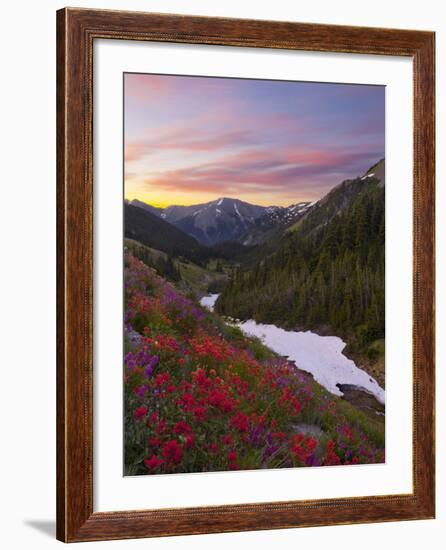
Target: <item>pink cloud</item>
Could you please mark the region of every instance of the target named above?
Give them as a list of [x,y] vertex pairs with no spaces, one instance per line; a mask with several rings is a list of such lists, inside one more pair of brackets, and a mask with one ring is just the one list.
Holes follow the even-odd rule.
[[195,166],[166,172],[147,179],[146,181],[150,186],[169,191],[214,192],[219,195],[234,191],[239,186],[243,186],[243,190],[252,189],[265,192],[301,192],[302,184],[307,184],[308,188],[321,193],[323,189],[335,185],[341,181],[337,178],[355,177],[380,157],[381,152],[353,153],[342,151],[333,152],[317,151],[295,151],[292,159],[290,153],[282,155],[260,150],[241,152],[220,162],[200,164]]
[[127,73],[124,78],[125,94],[126,99],[130,98],[140,102],[144,102],[152,99],[155,94],[158,98],[161,95],[165,96],[166,95],[177,91],[176,85],[173,79],[166,78],[166,75],[151,75]]
[[146,145],[142,142],[129,142],[131,143],[126,143],[124,156],[125,162],[130,162],[138,160],[145,155],[145,151]]
[[130,162],[135,161],[161,150],[169,150],[204,151],[215,151],[229,147],[234,147],[254,143],[255,139],[250,133],[244,130],[228,132],[214,135],[210,134],[205,135],[202,131],[199,136],[194,136],[194,131],[190,128],[179,128],[154,138],[136,140],[127,142],[125,148],[125,158],[126,162]]

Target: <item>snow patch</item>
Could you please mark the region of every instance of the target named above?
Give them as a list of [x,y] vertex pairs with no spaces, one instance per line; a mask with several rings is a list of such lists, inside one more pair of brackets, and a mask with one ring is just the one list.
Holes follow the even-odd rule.
[[[236,203],[234,203],[234,208],[236,213],[240,219],[240,220],[245,227],[246,227],[246,221],[242,216],[240,213]],[[252,223],[254,223],[254,220],[251,218],[249,218]]]
[[211,311],[215,310],[214,309],[215,303],[218,298],[219,294],[210,294],[212,295],[205,296],[200,299],[200,304]]
[[385,400],[385,392],[370,375],[356,366],[354,362],[346,357],[342,352],[346,345],[338,336],[320,336],[310,331],[304,332],[287,331],[272,325],[257,324],[253,319],[237,324],[246,335],[259,337],[265,345],[277,353],[284,356],[295,362],[298,368],[312,374],[316,381],[332,393],[339,396],[343,395],[336,384],[351,384],[363,389],[375,396],[378,401],[384,404]]
[[192,213],[194,214],[191,215],[196,216],[207,209],[208,208],[210,207],[208,206],[204,207],[206,208],[202,208]]
[[361,180],[365,180],[367,178],[373,177],[376,175],[373,173],[369,173],[371,174],[367,174],[362,177],[361,176]]
[[[273,325],[258,324],[253,320],[236,323],[245,335],[259,337],[265,345],[278,354],[286,357],[295,362],[299,369],[311,373],[316,381],[334,395],[342,396],[343,394],[336,384],[347,384],[356,386],[374,395],[380,403],[385,404],[385,392],[369,374],[356,366],[354,362],[341,353],[347,344],[340,338],[335,336],[320,336],[310,331],[303,332],[287,331]],[[200,304],[213,312],[219,294],[212,294],[201,298]]]

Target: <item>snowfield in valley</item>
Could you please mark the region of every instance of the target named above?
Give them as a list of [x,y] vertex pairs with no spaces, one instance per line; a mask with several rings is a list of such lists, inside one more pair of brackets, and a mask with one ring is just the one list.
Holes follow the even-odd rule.
[[[274,325],[259,324],[252,320],[237,323],[241,330],[248,336],[258,337],[269,348],[280,355],[285,356],[296,363],[299,369],[311,373],[316,381],[332,393],[339,396],[343,395],[336,384],[347,384],[356,386],[375,396],[378,401],[384,404],[385,400],[385,392],[371,376],[356,366],[354,362],[346,357],[342,352],[346,345],[341,338],[334,336],[320,336],[310,331],[303,332],[287,331]],[[201,305],[213,311],[218,294],[203,297],[200,301]]]
[[304,332],[287,331],[272,325],[257,324],[254,320],[248,320],[238,325],[247,336],[255,336],[261,339],[265,345],[280,355],[286,356],[295,363],[302,370],[311,373],[316,381],[332,393],[339,396],[343,395],[336,384],[350,384],[362,388],[375,396],[378,401],[384,404],[385,398],[385,392],[372,377],[356,366],[354,362],[341,353],[346,344],[337,336],[320,336],[310,331]]
[[219,294],[210,294],[212,295],[202,297],[200,301],[200,304],[204,307],[212,311],[214,310],[214,306]]

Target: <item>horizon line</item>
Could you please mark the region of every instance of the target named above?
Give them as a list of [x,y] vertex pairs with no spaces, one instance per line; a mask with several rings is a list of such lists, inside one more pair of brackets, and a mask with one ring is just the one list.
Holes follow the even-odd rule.
[[124,196],[124,201],[130,203],[137,201],[149,206],[156,208],[183,207],[198,206],[210,204],[214,202],[222,201],[227,200],[238,201],[253,206],[257,206],[267,208],[278,208],[280,207],[285,208],[294,205],[303,204],[307,204],[313,202],[317,202],[318,198],[316,201],[308,200],[300,200],[290,203],[285,206],[280,204],[269,203],[265,205],[247,201],[240,199],[236,197],[225,196],[223,197],[220,196],[215,199],[210,200],[210,201],[186,204],[177,204],[179,203],[162,205],[164,203],[151,202],[147,202],[139,198],[135,197],[131,199]]
[[[305,203],[314,203],[320,200],[329,193],[332,189],[346,181],[359,178],[365,174],[378,164],[386,160],[384,155],[375,162],[366,170],[362,173],[358,175],[350,177],[338,182],[328,189],[326,193],[317,198],[293,200],[285,204],[273,203],[264,203],[255,201],[251,202],[241,199],[237,197],[223,196],[220,195],[210,200],[201,202],[191,202],[187,203],[175,202],[168,203],[161,200],[159,201],[147,201],[140,197],[144,194],[129,197],[124,195],[124,200],[130,203],[135,200],[156,208],[164,209],[170,207],[184,207],[204,205],[221,200],[237,200],[244,203],[256,206],[269,207],[283,207],[285,208],[296,204]],[[124,194],[125,192],[125,181],[124,183]]]

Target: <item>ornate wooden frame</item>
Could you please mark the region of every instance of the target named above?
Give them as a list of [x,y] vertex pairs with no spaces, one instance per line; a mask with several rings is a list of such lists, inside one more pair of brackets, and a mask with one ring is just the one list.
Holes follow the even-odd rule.
[[[434,172],[434,33],[417,31],[185,16],[66,8],[57,12],[57,349],[57,537],[65,542],[298,527],[337,524],[434,518],[435,501],[434,474]],[[219,506],[162,510],[148,510],[112,512],[93,512],[93,399],[92,388],[93,366],[92,352],[93,338],[93,189],[92,106],[93,42],[96,38],[241,46],[318,51],[407,56],[413,58],[414,76],[414,189],[413,372],[413,494]]]

